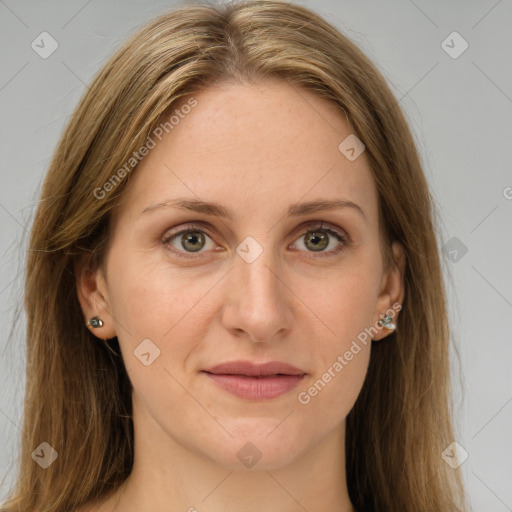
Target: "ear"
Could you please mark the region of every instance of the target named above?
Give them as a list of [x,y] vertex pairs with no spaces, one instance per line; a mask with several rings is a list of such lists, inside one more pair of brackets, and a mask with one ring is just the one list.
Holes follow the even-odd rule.
[[[396,324],[398,316],[398,311],[391,306],[397,303],[401,305],[403,302],[405,291],[405,287],[404,283],[405,279],[406,257],[404,247],[399,242],[395,241],[392,244],[393,263],[384,275],[381,282],[381,288],[377,302],[377,306],[373,325],[377,325],[377,321],[382,319],[382,316],[388,312],[392,317],[392,322]],[[379,340],[384,338],[394,331],[384,328],[386,327],[380,327],[377,334],[373,336],[373,340]],[[394,310],[394,315],[390,314]]]
[[104,340],[116,337],[107,290],[107,285],[103,269],[100,265],[96,268],[90,268],[90,257],[86,254],[77,263],[75,267],[76,287],[78,299],[84,316],[84,324],[94,316],[98,316],[103,322],[102,327],[90,328],[91,332],[97,337]]

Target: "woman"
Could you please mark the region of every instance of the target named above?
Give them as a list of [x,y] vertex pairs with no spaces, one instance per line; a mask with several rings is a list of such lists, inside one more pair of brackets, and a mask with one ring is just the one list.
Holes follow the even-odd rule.
[[465,506],[460,474],[445,463],[440,455],[453,440],[449,394],[447,310],[436,236],[433,204],[408,125],[382,75],[354,44],[311,10],[284,2],[256,1],[223,5],[186,5],[155,19],[133,36],[101,70],[72,116],[51,163],[32,230],[27,266],[26,296],[28,359],[21,464],[17,486],[2,511],[228,511],[461,511]]

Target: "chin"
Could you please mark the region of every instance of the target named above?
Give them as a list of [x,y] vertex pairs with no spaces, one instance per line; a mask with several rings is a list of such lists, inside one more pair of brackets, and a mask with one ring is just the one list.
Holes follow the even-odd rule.
[[[296,425],[287,424],[287,420],[283,421],[286,415],[281,418],[265,418],[261,419],[249,418],[235,418],[229,424],[223,423],[231,434],[232,438],[227,434],[217,441],[214,446],[204,447],[214,461],[219,465],[233,471],[271,471],[281,469],[292,463],[307,450],[307,436],[298,429]],[[213,435],[208,440],[212,441]]]

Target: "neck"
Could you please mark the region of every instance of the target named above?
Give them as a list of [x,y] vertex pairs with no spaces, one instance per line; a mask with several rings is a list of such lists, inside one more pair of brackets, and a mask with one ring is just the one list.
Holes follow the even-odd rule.
[[121,488],[100,509],[105,512],[150,510],[156,512],[179,510],[186,512],[224,512],[228,510],[243,510],[247,512],[301,512],[315,510],[326,510],[340,512],[354,512],[347,490],[345,467],[345,423],[341,424],[306,452],[273,468],[258,469],[258,463],[250,469],[235,470],[223,466],[208,456],[178,442],[147,416],[134,409],[135,454],[132,472]]

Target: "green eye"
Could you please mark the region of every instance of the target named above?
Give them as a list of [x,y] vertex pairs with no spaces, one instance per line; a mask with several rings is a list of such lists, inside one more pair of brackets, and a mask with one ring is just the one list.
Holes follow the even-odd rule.
[[[343,250],[349,243],[348,237],[333,229],[325,227],[321,224],[316,224],[307,228],[297,240],[303,239],[301,251],[309,253],[318,253],[318,257],[331,256],[336,254]],[[176,232],[172,232],[165,236],[162,242],[167,246],[176,254],[181,257],[199,257],[203,249],[212,249],[216,246],[210,236],[199,225],[188,225]],[[325,249],[333,245],[335,245],[328,250]]]
[[[303,245],[307,252],[314,252],[319,253],[319,257],[328,256],[336,254],[342,250],[348,242],[345,236],[335,230],[328,228],[324,228],[320,225],[315,227],[309,227],[305,233],[299,237],[304,239]],[[334,239],[339,243],[329,250],[325,250],[331,243]]]
[[[203,233],[199,231],[187,231],[182,233],[182,237],[181,242],[182,247],[187,250],[192,252],[196,252],[200,250],[205,244],[205,237]],[[187,235],[183,238],[183,234]]]

